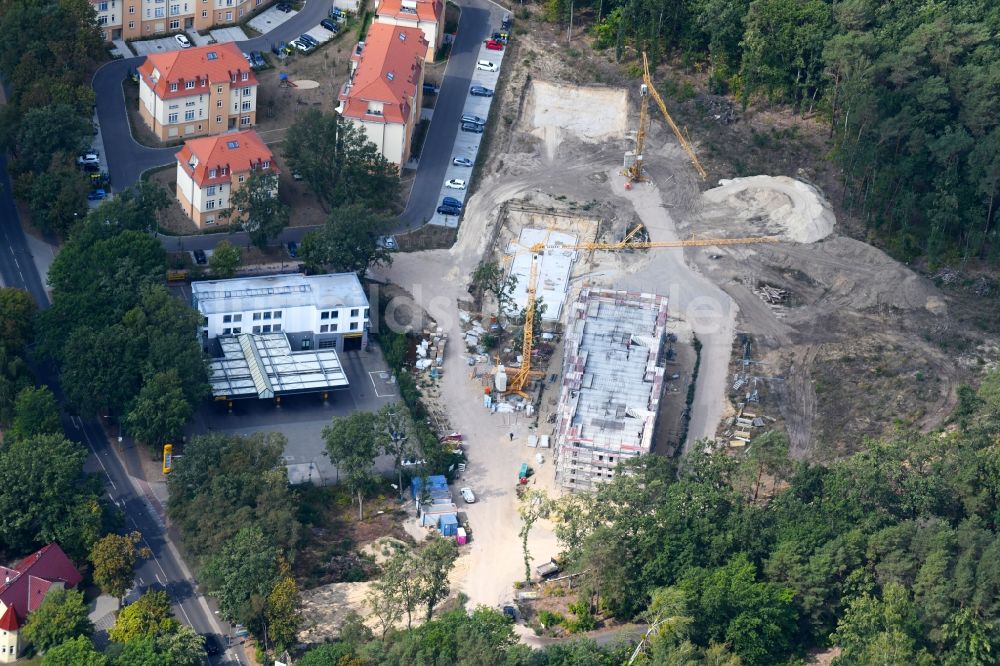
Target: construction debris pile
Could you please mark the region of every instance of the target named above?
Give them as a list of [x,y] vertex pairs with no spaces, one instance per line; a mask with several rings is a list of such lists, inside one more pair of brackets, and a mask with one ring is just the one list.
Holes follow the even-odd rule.
[[763,380],[771,380],[782,381],[782,378],[769,377],[763,378],[750,371],[755,362],[751,359],[752,343],[749,337],[745,335],[740,339],[743,351],[739,364],[741,369],[735,374],[731,390],[735,393],[742,392],[737,408],[737,415],[729,420],[724,434],[731,448],[745,447],[754,437],[753,428],[762,428],[769,424],[774,423],[776,419],[760,414],[760,386]]
[[434,380],[439,379],[443,371],[444,358],[447,339],[447,334],[443,332],[442,328],[438,327],[432,332],[425,329],[422,333],[421,339],[415,347],[416,360],[414,366],[417,371]]

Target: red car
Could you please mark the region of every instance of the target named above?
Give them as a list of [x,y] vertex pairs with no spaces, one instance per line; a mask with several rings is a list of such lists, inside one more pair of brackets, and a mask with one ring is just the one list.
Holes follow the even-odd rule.
[[496,40],[490,39],[485,42],[486,49],[498,51],[502,51],[504,47],[502,43]]

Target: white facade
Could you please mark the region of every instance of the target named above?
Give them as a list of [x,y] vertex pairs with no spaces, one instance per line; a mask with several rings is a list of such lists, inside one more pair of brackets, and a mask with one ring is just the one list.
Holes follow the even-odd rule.
[[232,335],[247,334],[286,333],[294,349],[329,348],[344,349],[344,339],[354,340],[357,347],[366,342],[369,323],[369,305],[357,276],[351,273],[310,276],[298,274],[197,282],[192,283],[193,306],[203,315],[201,334],[203,340]]
[[231,185],[224,183],[199,188],[179,162],[176,171],[178,189],[183,192],[185,196],[198,212],[224,211],[229,207],[229,200],[231,193]]
[[404,161],[404,151],[408,150],[408,139],[406,131],[407,126],[399,123],[374,122],[352,118],[347,119],[363,129],[368,140],[376,145],[387,160],[398,165],[402,165]]

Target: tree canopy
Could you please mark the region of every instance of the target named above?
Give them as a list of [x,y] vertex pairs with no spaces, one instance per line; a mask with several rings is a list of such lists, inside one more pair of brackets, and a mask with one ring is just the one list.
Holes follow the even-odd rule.
[[93,631],[93,626],[88,617],[88,608],[81,591],[61,589],[48,591],[39,607],[29,614],[21,632],[21,637],[39,651],[46,651],[74,638],[81,637],[89,637]]
[[300,256],[310,269],[318,271],[341,272],[354,272],[362,276],[371,267],[391,264],[391,253],[378,242],[378,238],[390,230],[395,221],[392,217],[373,210],[365,204],[353,204],[333,209],[322,229],[309,232],[303,239]]
[[252,173],[241,186],[235,189],[230,198],[231,208],[224,211],[223,216],[228,218],[231,224],[249,234],[252,243],[259,248],[265,248],[272,239],[276,238],[289,222],[289,207],[278,198],[278,176],[273,172],[258,170]]

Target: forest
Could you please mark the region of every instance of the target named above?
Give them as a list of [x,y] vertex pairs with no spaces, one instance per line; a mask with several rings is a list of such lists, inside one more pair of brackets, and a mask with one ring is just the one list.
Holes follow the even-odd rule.
[[830,156],[842,171],[845,207],[858,216],[897,258],[908,261],[924,255],[934,265],[977,257],[995,263],[1000,256],[1000,236],[995,223],[1000,172],[1000,129],[995,101],[1000,87],[1000,4],[987,0],[946,0],[918,3],[903,0],[544,0],[544,16],[553,23],[589,25],[594,45],[626,65],[646,50],[653,63],[678,60],[692,71],[707,71],[709,92],[733,95],[745,105],[787,104],[803,115],[819,114],[828,121],[834,147]]

